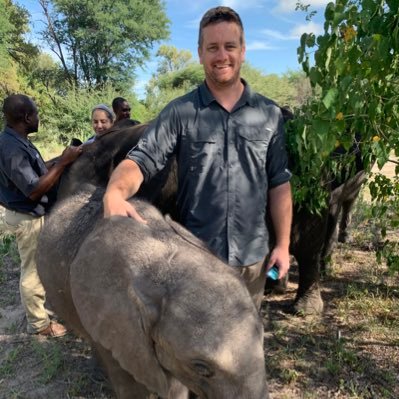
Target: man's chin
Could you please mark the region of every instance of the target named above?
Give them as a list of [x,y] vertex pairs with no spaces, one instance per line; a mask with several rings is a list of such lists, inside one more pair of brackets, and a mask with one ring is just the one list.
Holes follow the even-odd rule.
[[234,77],[229,76],[228,78],[227,76],[223,78],[219,78],[214,80],[217,85],[221,87],[226,87],[230,86],[235,83],[239,80]]
[[38,127],[33,127],[28,130],[28,134],[34,133],[38,132]]

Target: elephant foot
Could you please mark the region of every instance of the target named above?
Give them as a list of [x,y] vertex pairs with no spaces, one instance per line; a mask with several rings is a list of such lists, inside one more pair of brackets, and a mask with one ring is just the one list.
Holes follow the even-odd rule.
[[286,276],[281,279],[277,280],[272,280],[271,278],[267,278],[266,281],[264,293],[265,295],[272,294],[280,294],[280,295],[285,293],[287,289],[289,277],[287,272]]
[[324,305],[323,302],[318,284],[315,284],[306,291],[301,295],[297,295],[293,308],[295,314],[304,316],[313,315],[318,315],[322,313]]
[[346,243],[349,242],[350,238],[350,236],[348,232],[344,231],[342,232],[340,231],[337,238],[338,242],[342,243]]

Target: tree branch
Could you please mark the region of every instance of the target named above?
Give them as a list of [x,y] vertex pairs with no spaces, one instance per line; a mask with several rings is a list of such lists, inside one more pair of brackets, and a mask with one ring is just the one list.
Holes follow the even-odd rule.
[[73,80],[71,78],[63,53],[61,43],[55,31],[54,27],[48,8],[48,1],[46,0],[39,0],[39,4],[40,4],[43,10],[43,12],[47,20],[47,28],[49,35],[49,36],[53,41],[58,49],[58,53],[54,50],[53,50],[60,60],[63,67],[65,71],[68,81],[72,84],[73,84]]

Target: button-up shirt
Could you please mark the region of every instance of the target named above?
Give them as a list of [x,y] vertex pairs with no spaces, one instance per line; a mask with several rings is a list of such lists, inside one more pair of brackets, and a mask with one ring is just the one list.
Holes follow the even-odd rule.
[[4,130],[0,135],[0,203],[7,208],[18,212],[25,213],[37,216],[41,216],[45,214],[46,209],[50,204],[49,198],[54,196],[53,190],[38,201],[32,201],[29,197],[36,187],[41,176],[47,172],[45,163],[36,147],[27,139],[23,137],[6,125]]
[[291,174],[287,168],[287,158],[284,135],[283,120],[280,108],[272,101],[252,91],[244,81],[245,86],[243,94],[231,112],[226,111],[215,99],[204,83],[193,91],[171,102],[148,128],[136,147],[131,150],[127,157],[138,163],[146,182],[165,166],[171,156],[176,155],[178,167],[178,188],[177,205],[179,210],[181,223],[196,236],[205,241],[211,250],[222,259],[233,266],[251,265],[263,259],[269,251],[268,244],[269,235],[265,221],[268,190],[289,181]]

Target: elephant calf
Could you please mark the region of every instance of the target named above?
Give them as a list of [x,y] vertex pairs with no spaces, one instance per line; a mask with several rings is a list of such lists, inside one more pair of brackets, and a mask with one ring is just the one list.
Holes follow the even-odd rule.
[[153,392],[164,398],[188,398],[188,389],[201,398],[214,399],[268,399],[263,347],[263,326],[246,287],[234,270],[212,255],[201,242],[179,225],[163,216],[155,207],[139,200],[133,200],[136,208],[149,223],[142,224],[125,217],[102,218],[102,188],[71,196],[60,202],[50,214],[41,235],[37,255],[39,272],[49,300],[57,314],[64,319],[68,326],[91,343],[102,360],[118,398],[148,398]]

